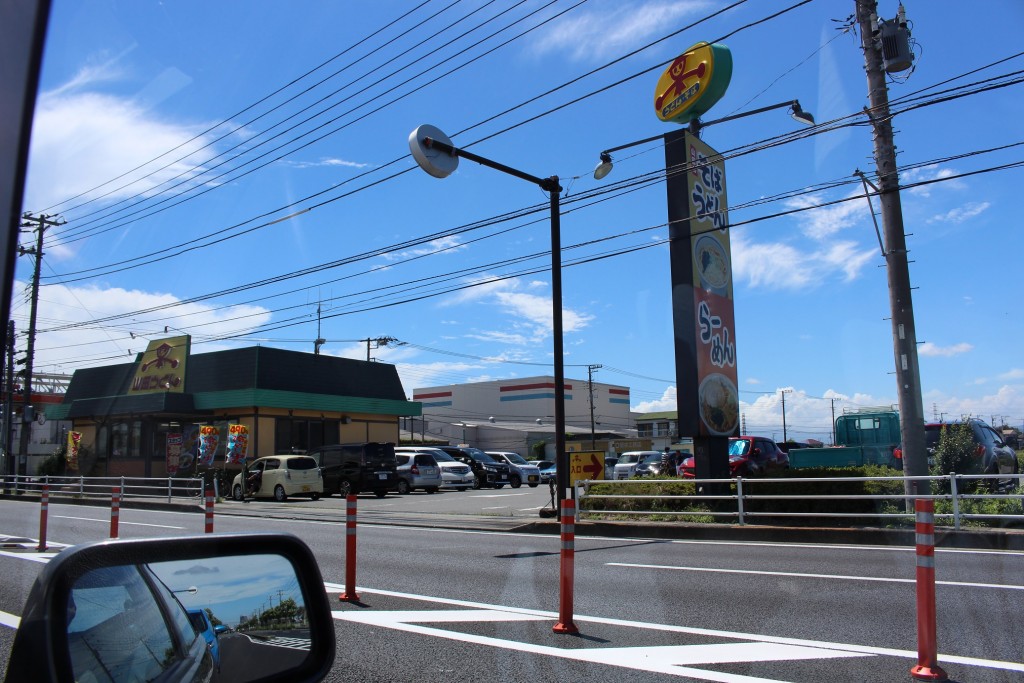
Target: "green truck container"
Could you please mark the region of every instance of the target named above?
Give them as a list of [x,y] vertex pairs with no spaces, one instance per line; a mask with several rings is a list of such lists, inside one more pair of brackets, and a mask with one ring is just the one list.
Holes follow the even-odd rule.
[[901,437],[899,415],[895,410],[873,410],[844,414],[835,420],[836,443],[841,445],[833,447],[790,449],[789,456],[791,468],[862,466],[866,464],[877,464],[902,470],[902,461],[900,457]]

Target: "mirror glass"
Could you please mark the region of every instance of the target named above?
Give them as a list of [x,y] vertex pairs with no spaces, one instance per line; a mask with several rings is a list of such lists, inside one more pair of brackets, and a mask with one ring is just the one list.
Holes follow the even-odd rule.
[[289,560],[277,554],[207,558],[179,561],[103,567],[83,573],[74,584],[69,597],[67,621],[68,647],[76,681],[91,682],[150,680],[164,675],[170,680],[212,680],[235,681],[253,680],[299,667],[309,655],[311,636],[305,603],[296,572]]

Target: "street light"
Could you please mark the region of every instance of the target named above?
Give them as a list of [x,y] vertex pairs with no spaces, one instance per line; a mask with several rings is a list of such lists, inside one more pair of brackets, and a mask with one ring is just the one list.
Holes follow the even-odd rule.
[[[699,137],[700,130],[709,126],[789,106],[792,118],[797,121],[806,125],[814,125],[814,119],[812,114],[803,110],[798,100],[791,100],[706,122],[702,122],[698,119],[692,120],[689,125],[689,132]],[[664,138],[664,135],[657,135],[601,151],[599,156],[600,160],[593,173],[595,179],[600,180],[607,176],[613,168],[611,153]]]
[[560,228],[560,188],[558,176],[539,178],[453,146],[450,139],[436,127],[425,124],[415,129],[409,136],[410,151],[420,167],[429,174],[438,178],[445,178],[457,169],[459,156],[529,182],[538,186],[550,196],[551,265],[554,369],[555,451],[556,479],[558,491],[557,499],[560,506],[568,486],[567,465],[565,454],[564,358],[563,341]]

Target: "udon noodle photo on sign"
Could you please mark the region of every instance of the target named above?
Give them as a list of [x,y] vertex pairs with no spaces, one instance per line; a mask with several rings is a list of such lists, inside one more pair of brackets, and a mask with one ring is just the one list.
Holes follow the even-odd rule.
[[733,382],[725,375],[718,373],[714,373],[707,376],[700,384],[698,394],[700,414],[701,420],[710,434],[721,436],[730,436],[734,434],[739,420],[739,411],[738,392]]

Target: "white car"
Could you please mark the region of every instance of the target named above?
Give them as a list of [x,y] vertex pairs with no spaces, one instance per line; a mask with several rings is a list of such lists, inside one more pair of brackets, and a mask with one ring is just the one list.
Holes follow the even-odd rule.
[[256,459],[247,469],[248,476],[243,486],[242,473],[237,474],[233,480],[231,489],[233,500],[242,501],[248,496],[257,497],[271,497],[280,502],[287,500],[289,496],[305,496],[317,501],[323,493],[323,480],[321,471],[316,461],[311,457],[304,455],[282,454]]
[[456,460],[441,449],[424,446],[396,446],[394,450],[396,454],[404,454],[427,453],[433,457],[441,471],[442,483],[442,488],[453,488],[457,490],[465,490],[473,487],[476,477],[469,466]]
[[632,478],[635,474],[637,465],[647,456],[651,455],[658,456],[662,455],[660,451],[633,451],[622,453],[614,466],[614,480],[622,480]]
[[510,486],[513,488],[519,488],[523,483],[527,483],[531,487],[537,487],[541,482],[540,468],[530,463],[517,453],[508,451],[486,451],[486,453],[510,465],[514,470],[510,478]]

